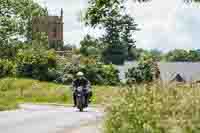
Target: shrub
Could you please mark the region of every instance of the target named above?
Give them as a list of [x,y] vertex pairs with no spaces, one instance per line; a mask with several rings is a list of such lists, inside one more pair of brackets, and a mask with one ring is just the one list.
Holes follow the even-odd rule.
[[70,64],[66,65],[65,71],[63,77],[65,83],[71,83],[71,80],[75,78],[76,73],[80,71],[84,72],[86,78],[92,82],[92,84],[94,84],[115,85],[119,83],[118,72],[118,70],[112,65],[106,65],[99,63],[95,64],[80,65],[76,65]]
[[[57,65],[57,61],[56,54],[54,50],[48,50],[50,51],[46,51],[43,53],[45,57],[47,54],[47,58],[46,56],[48,63],[48,67],[51,68],[55,68]],[[45,54],[46,54],[46,55],[45,56]]]
[[24,77],[28,77],[40,80],[48,80],[48,72],[50,68],[52,68],[56,67],[56,56],[53,51],[39,50],[33,49],[29,49],[27,50],[21,50],[17,55],[17,75],[20,76]]
[[154,80],[159,78],[160,74],[159,67],[158,69],[157,63],[155,63],[151,58],[149,59],[144,59],[140,61],[137,67],[134,67],[128,70],[128,72],[126,74],[126,78],[127,78],[129,83],[137,83],[150,82],[154,81]]
[[60,81],[61,82],[65,84],[69,84],[73,82],[72,81],[74,80],[74,75],[70,74],[65,74],[62,76],[62,80],[61,78]]
[[0,78],[1,78],[5,76],[13,75],[15,72],[15,67],[16,67],[15,63],[14,63],[11,61],[2,59],[2,61],[0,58]]
[[199,133],[200,131],[199,127],[200,119],[200,109],[199,105],[200,101],[200,95],[199,86],[191,88],[192,87],[186,85],[162,87],[158,85],[144,85],[140,86],[135,86],[135,88],[125,89],[119,92],[120,96],[117,100],[112,102],[113,104],[107,108],[108,113],[106,118],[105,127],[105,133]]
[[58,81],[62,74],[57,70],[54,68],[52,69],[48,69],[47,76],[45,80],[48,81]]
[[119,79],[118,73],[118,69],[117,71],[116,68],[112,65],[102,65],[101,68],[101,76],[102,76],[104,80],[104,84],[109,85],[114,85],[119,84],[120,80]]
[[0,55],[0,59],[7,59],[12,60],[10,59],[14,60],[16,56],[18,51],[20,50],[18,49],[24,49],[27,45],[24,44],[20,42],[16,41],[12,41],[10,42],[5,44],[1,44],[0,42],[0,52],[1,50]]

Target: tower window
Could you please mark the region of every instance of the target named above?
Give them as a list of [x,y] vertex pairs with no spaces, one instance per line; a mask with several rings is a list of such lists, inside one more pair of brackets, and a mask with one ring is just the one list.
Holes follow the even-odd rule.
[[53,37],[55,37],[56,39],[57,35],[57,29],[58,28],[54,27],[53,32]]

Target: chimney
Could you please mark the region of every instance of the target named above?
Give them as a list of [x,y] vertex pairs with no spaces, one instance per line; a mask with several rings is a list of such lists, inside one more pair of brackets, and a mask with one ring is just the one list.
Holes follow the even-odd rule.
[[61,8],[61,39],[63,44],[63,23],[64,25],[63,17],[64,15],[63,8]]
[[63,21],[63,8],[61,8],[61,18]]

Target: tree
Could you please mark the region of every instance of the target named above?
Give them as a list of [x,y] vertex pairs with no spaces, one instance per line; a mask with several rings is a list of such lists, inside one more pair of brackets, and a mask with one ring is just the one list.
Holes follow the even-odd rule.
[[[187,3],[196,2],[200,2],[200,0],[183,0],[183,2]],[[148,2],[153,0],[134,0],[136,3],[136,1],[139,2]]]
[[0,43],[0,52],[1,50],[0,55],[0,59],[5,59],[14,60],[19,49],[24,49],[26,46],[22,43],[18,41],[13,41],[13,43],[5,44],[7,45]]
[[134,67],[128,70],[128,72],[126,74],[126,78],[127,78],[129,83],[138,83],[151,82],[159,78],[160,76],[160,71],[157,64],[154,60],[153,58],[147,56],[143,56],[140,60],[138,66],[136,67]]
[[163,56],[162,52],[156,49],[153,49],[149,51],[149,53],[151,57],[152,58],[156,61],[161,61]]
[[200,61],[200,52],[197,50],[190,50],[188,51],[180,49],[176,49],[171,51],[170,51],[165,55],[165,59],[168,61],[173,61],[171,62],[180,61],[195,62]]
[[51,50],[47,51],[46,49],[41,49],[29,48],[31,49],[21,50],[17,53],[16,59],[17,67],[16,72],[17,70],[17,75],[21,77],[25,77],[32,78],[40,80],[48,80],[49,78],[48,72],[52,69],[55,69],[57,64],[56,63],[56,56],[55,51]]
[[197,62],[195,61],[200,61],[200,52],[196,50],[191,50],[187,53],[190,54],[188,56],[188,60],[190,61]]
[[13,40],[18,40],[22,39],[28,41],[32,40],[32,16],[45,16],[48,14],[46,9],[42,7],[37,3],[32,0],[0,0],[0,43],[3,44],[7,44],[11,42]]
[[85,21],[86,25],[89,25],[94,28],[100,26],[98,27],[104,28],[105,32],[104,36],[102,37],[103,43],[107,46],[104,50],[103,59],[106,63],[123,64],[124,60],[127,59],[128,55],[128,51],[131,47],[135,47],[135,42],[133,38],[132,33],[137,30],[137,26],[135,23],[133,18],[132,18],[127,14],[121,13],[126,9],[123,5],[123,0],[90,0],[89,4],[89,8],[87,10],[85,17]]
[[92,57],[96,56],[99,56],[101,52],[102,48],[101,42],[99,40],[94,38],[89,35],[86,35],[82,41],[80,43],[81,47],[80,50],[81,54],[83,54],[85,56],[94,56]]
[[179,49],[175,49],[175,50],[168,52],[165,56],[166,60],[169,61],[175,62],[178,61],[189,61],[188,58],[188,52],[185,50]]
[[99,26],[100,23],[100,26],[104,26],[105,22],[109,21],[111,17],[116,16],[118,16],[121,9],[124,9],[123,2],[123,0],[90,0],[89,2],[89,6],[87,10],[86,14],[84,18],[86,25],[89,25],[93,27]]

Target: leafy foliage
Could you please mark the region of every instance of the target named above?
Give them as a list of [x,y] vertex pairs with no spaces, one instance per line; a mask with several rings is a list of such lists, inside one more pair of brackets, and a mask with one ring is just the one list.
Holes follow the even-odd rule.
[[194,50],[196,49],[190,50],[178,49],[172,50],[166,53],[163,53],[163,52],[156,49],[148,50],[142,49],[140,48],[131,49],[134,51],[129,53],[133,54],[132,55],[132,57],[129,57],[133,59],[131,60],[135,60],[139,61],[143,56],[148,56],[148,57],[153,59],[154,60],[159,62],[160,61],[177,62],[196,62],[200,61],[200,51],[198,50]]
[[127,47],[126,47],[123,45],[110,45],[105,49],[104,50],[102,55],[103,57],[103,61],[108,64],[111,63],[119,65],[123,64],[126,59],[126,58],[128,54],[128,52]]
[[96,84],[111,85],[115,85],[119,83],[118,75],[118,71],[116,70],[114,66],[110,65],[96,64],[98,65],[87,65],[83,68],[83,72],[85,72],[86,76],[92,83]]
[[181,50],[175,49],[177,50],[171,51],[166,55],[166,59],[169,61],[187,61],[188,60],[187,57],[187,51],[183,50],[179,49]]
[[23,38],[26,40],[32,40],[32,25],[31,20],[32,22],[32,16],[46,16],[47,14],[47,10],[43,8],[37,3],[32,0],[5,0],[0,0],[0,44],[6,44],[16,39],[19,40],[19,38]]
[[[123,0],[90,0],[89,3],[89,7],[87,10],[85,17],[85,21],[86,25],[89,25],[95,28],[97,26],[101,27],[105,29],[105,33],[101,39],[103,40],[103,44],[106,46],[103,52],[103,59],[106,63],[109,62],[116,64],[123,64],[124,62],[128,57],[128,51],[131,47],[135,47],[135,42],[132,36],[133,32],[137,30],[137,26],[134,21],[135,20],[128,15],[129,14],[125,14],[121,13],[125,10],[125,8],[123,4]],[[120,57],[120,62],[116,62],[116,58]]]
[[17,42],[13,41],[12,43],[5,44],[1,44],[0,42],[0,52],[1,50],[0,55],[0,59],[5,59],[14,60],[17,54],[17,53],[20,49],[24,49],[26,46],[20,42],[16,41]]
[[[196,2],[200,2],[200,0],[183,0],[183,2],[188,3]],[[139,3],[144,2],[149,2],[153,0],[133,0],[136,2],[141,2]]]
[[163,58],[163,53],[160,51],[156,49],[153,49],[149,51],[149,55],[153,60],[157,61],[161,61]]
[[7,76],[11,76],[15,74],[15,68],[16,66],[14,62],[13,64],[13,62],[6,59],[0,59],[0,78]]
[[144,56],[144,59],[140,61],[137,67],[134,67],[128,70],[128,72],[126,74],[126,78],[127,78],[129,83],[136,83],[151,82],[158,78],[159,78],[160,74],[160,72],[156,62],[151,58],[147,57],[145,58]]
[[100,55],[102,51],[102,47],[100,43],[97,39],[93,38],[89,35],[86,35],[82,41],[80,43],[81,47],[80,49],[80,53],[85,56],[96,57]]
[[53,51],[39,50],[34,49],[30,49],[28,50],[21,50],[17,55],[17,72],[18,76],[28,77],[41,80],[48,80],[48,73],[49,69],[57,67],[56,66],[56,56],[54,52]]
[[125,8],[124,7],[122,4],[122,1],[124,0],[90,0],[89,2],[89,6],[87,10],[87,12],[85,16],[85,19],[84,19],[87,25],[92,25],[90,26],[95,27],[100,24],[104,23],[104,21],[108,19],[109,17],[110,19],[110,15],[118,15],[119,11],[120,13],[121,8]]
[[72,81],[75,77],[76,73],[80,71],[84,72],[86,78],[93,84],[110,85],[115,85],[119,83],[118,72],[113,65],[106,65],[99,63],[95,63],[97,64],[86,64],[78,65],[70,64],[66,65],[65,71],[63,77],[64,82],[69,84],[69,83],[73,82]]
[[194,61],[192,62],[200,61],[200,52],[196,50],[192,50],[188,51],[180,49],[176,49],[172,51],[171,51],[165,55],[166,60],[169,61],[175,62],[176,61]]

